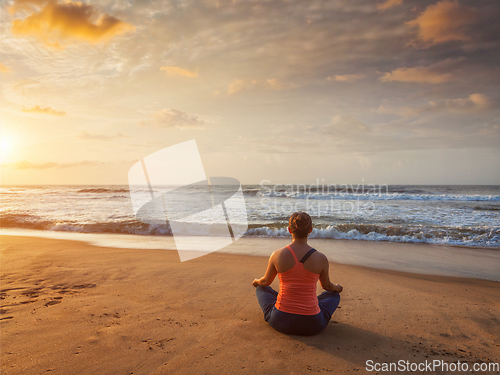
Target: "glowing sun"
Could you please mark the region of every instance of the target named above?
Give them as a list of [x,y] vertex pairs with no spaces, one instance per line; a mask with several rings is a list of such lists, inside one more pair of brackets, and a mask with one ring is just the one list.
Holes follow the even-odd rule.
[[14,153],[15,148],[15,144],[14,140],[10,137],[2,137],[2,139],[0,139],[0,159],[1,161],[5,161],[8,157],[10,155]]

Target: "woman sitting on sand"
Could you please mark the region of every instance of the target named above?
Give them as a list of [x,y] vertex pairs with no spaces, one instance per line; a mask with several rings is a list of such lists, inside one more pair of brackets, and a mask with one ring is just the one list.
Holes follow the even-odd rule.
[[[312,232],[312,221],[310,216],[303,212],[295,212],[289,219],[288,231],[293,235],[291,244],[274,252],[270,257],[267,271],[262,278],[254,280],[252,284],[256,287],[256,295],[266,321],[275,329],[285,334],[306,335],[313,335],[322,331],[329,322],[340,301],[339,293],[343,290],[342,286],[332,283],[329,278],[329,263],[327,257],[307,244],[308,235]],[[277,275],[279,276],[280,284],[280,293],[277,292],[269,286]],[[316,293],[316,287],[318,279],[325,291],[317,297]]]

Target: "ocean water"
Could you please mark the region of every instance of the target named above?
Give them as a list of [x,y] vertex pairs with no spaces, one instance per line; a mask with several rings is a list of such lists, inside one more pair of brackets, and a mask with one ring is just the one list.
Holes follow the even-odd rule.
[[[299,210],[308,212],[313,217],[314,227],[311,238],[441,244],[464,246],[500,248],[500,186],[442,186],[398,185],[385,186],[345,185],[329,186],[315,185],[242,185],[246,206],[246,213],[241,213],[240,220],[248,219],[247,237],[288,237],[287,220],[290,214]],[[133,212],[128,186],[4,186],[0,188],[0,227],[7,228],[35,229],[46,231],[80,232],[85,233],[107,233],[158,236],[172,236],[169,225],[143,223],[137,220]],[[201,212],[196,218],[206,224],[210,224],[212,217]],[[183,199],[196,196],[197,192],[194,187]]]

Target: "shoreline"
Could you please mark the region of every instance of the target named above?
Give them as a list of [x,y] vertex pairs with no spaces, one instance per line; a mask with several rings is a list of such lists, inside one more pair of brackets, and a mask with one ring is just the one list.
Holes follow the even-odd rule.
[[[103,236],[116,236],[166,239],[173,238],[173,235],[158,235],[144,234],[124,233],[102,232],[85,232],[73,231],[55,230],[35,229],[19,228],[15,227],[3,228],[0,227],[0,235],[26,236],[48,238],[59,239],[58,235],[63,237],[66,233],[70,236],[75,235],[94,236],[92,235]],[[355,242],[369,243],[394,244],[417,246],[427,247],[425,246],[447,247],[460,249],[500,251],[500,246],[479,246],[452,244],[440,243],[407,242],[403,242],[384,240],[374,241],[376,240],[354,239],[320,238],[310,238],[310,240],[344,242],[348,243]],[[242,239],[257,239],[284,240],[291,239],[291,237],[278,237],[256,236],[243,236]],[[39,235],[47,232],[47,236]],[[49,237],[52,233],[54,237]],[[20,234],[15,234],[17,232]]]
[[[419,279],[438,282],[445,281],[460,283],[474,282],[479,283],[484,282],[484,286],[497,286],[500,281],[477,278],[472,278],[456,276],[410,272],[397,270],[373,267],[363,265],[343,263],[329,260],[330,266],[343,266],[361,271],[367,271],[382,274],[392,275],[405,278]],[[43,239],[80,244],[84,244],[93,248],[110,249],[114,251],[118,251],[122,250],[129,251],[164,251],[168,253],[169,257],[173,257],[175,263],[184,264],[186,262],[181,262],[178,257],[177,250],[173,249],[158,248],[150,249],[146,249],[138,247],[118,247],[98,245],[89,240],[77,239],[63,239],[45,238],[34,235],[24,235],[19,237],[26,237],[38,239]],[[261,255],[232,252],[227,252],[219,250],[188,261],[199,260],[207,256],[214,255],[242,258],[258,258],[263,259],[267,262],[269,255]],[[3,239],[11,237],[18,237],[0,233],[0,248]],[[277,276],[272,285],[278,287]],[[335,241],[345,241],[348,245],[351,240],[332,240]],[[272,240],[277,242],[281,238],[273,238]],[[332,239],[320,239],[325,241],[329,241]],[[418,246],[426,244],[410,244]],[[264,275],[265,268],[262,273]],[[88,235],[93,235],[93,232]],[[441,245],[433,245],[436,246],[443,246]]]
[[[30,232],[37,236],[58,239],[66,233],[71,236],[80,234],[90,236],[90,235],[105,236],[116,236],[152,238],[173,238],[173,235],[169,234],[154,235],[152,234],[125,233],[105,232],[85,232],[74,230],[30,229],[32,228],[4,227],[0,227],[0,235],[16,235],[15,232],[19,233],[18,235],[29,235]],[[500,251],[500,246],[467,245],[448,243],[406,242],[402,241],[382,240],[361,239],[357,238],[348,239],[344,238],[313,237],[309,240],[339,241],[356,242],[379,243],[387,244],[388,243],[408,245],[448,247],[462,249],[472,249],[485,250]],[[275,237],[260,235],[248,235],[241,238],[254,239],[260,238],[265,239],[277,239],[284,240],[292,238],[288,236],[284,237]],[[47,232],[47,236],[42,234]],[[24,231],[28,234],[23,234]]]
[[[485,247],[470,247],[451,245],[412,243],[334,239],[324,239],[312,238],[309,244],[326,254],[330,261],[339,264],[361,266],[375,269],[425,275],[460,277],[500,282],[500,249]],[[13,229],[0,229],[0,236],[7,235],[78,241],[101,247],[113,247],[127,249],[175,249],[174,236],[159,236],[99,233],[88,233],[56,231]],[[234,254],[269,257],[273,250],[285,246],[289,238],[252,237],[244,237],[215,253]]]
[[[2,286],[1,331],[2,374],[36,374],[48,371],[54,374],[80,373],[85,374],[143,373],[160,374],[251,374],[268,372],[277,374],[330,373],[366,373],[366,361],[383,362],[441,360],[446,362],[495,363],[500,362],[500,346],[497,341],[500,334],[500,289],[498,283],[485,280],[411,274],[331,263],[331,280],[344,286],[340,307],[323,333],[309,337],[284,335],[273,330],[263,319],[251,281],[265,273],[267,258],[215,252],[181,264],[175,251],[99,247],[76,241],[14,236],[0,236]],[[278,288],[277,277],[271,286]]]

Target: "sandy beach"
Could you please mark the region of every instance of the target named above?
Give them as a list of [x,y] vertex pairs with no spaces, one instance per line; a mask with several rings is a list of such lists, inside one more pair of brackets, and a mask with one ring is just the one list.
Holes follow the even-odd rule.
[[[331,263],[330,274],[332,281],[344,285],[340,306],[328,327],[319,335],[310,337],[288,336],[276,332],[264,321],[251,284],[253,278],[262,276],[268,260],[264,257],[214,253],[181,264],[176,251],[108,248],[93,246],[82,242],[31,237],[1,236],[1,370],[3,374],[246,374],[367,373],[366,361],[376,363],[406,361],[413,363],[437,360],[449,363],[467,362],[471,371],[474,362],[500,363],[500,283],[482,280],[411,274]],[[279,288],[276,279],[272,287]],[[449,373],[440,370],[431,373]],[[263,246],[270,245],[263,239]]]

